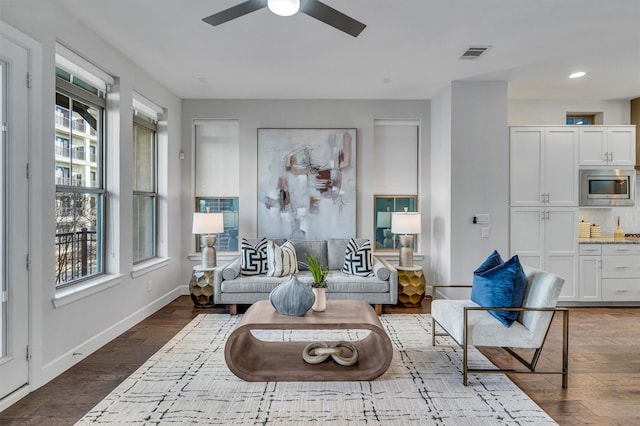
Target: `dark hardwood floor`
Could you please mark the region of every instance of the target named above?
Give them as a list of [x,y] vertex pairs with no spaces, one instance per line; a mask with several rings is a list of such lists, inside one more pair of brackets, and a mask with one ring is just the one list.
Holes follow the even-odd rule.
[[[569,389],[561,389],[560,375],[511,375],[511,379],[561,425],[595,424],[602,425],[623,425],[640,424],[640,308],[572,308],[570,315],[570,340]],[[77,421],[199,313],[227,313],[227,307],[217,307],[207,310],[194,308],[189,297],[182,296],[126,332],[55,379],[0,413],[0,425],[69,425]],[[561,338],[561,321],[556,317],[538,368],[560,362]],[[482,352],[496,364],[506,367],[513,363],[501,349],[481,348]],[[383,313],[429,313],[431,301],[426,298],[421,308],[406,308],[385,306]]]

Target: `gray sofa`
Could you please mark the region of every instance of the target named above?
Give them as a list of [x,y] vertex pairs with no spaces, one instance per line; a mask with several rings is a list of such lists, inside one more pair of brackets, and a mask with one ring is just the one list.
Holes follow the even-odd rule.
[[[305,240],[293,240],[300,272],[296,275],[300,281],[310,284],[313,280],[305,262],[305,253],[318,256],[323,264],[329,266],[330,270],[327,279],[327,299],[359,299],[375,306],[376,312],[380,315],[382,308],[382,304],[397,304],[398,283],[397,270],[386,260],[373,256],[373,271],[371,276],[365,277],[346,274],[342,272],[346,247],[349,239]],[[237,304],[252,304],[257,301],[268,299],[270,291],[289,277],[269,277],[265,275],[246,276],[241,274],[241,256],[226,264],[216,267],[214,271],[214,299],[216,304],[229,304],[231,315],[237,314]],[[278,245],[282,244],[285,240],[274,240]],[[250,244],[254,244],[259,240],[249,240]],[[366,240],[355,240],[359,242]]]

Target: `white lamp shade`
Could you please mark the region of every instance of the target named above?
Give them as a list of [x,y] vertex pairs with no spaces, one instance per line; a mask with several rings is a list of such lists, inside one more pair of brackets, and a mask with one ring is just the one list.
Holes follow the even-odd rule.
[[378,212],[377,214],[377,218],[376,227],[378,228],[382,228],[386,229],[390,228],[391,224],[391,212],[386,211],[388,212]]
[[392,214],[391,227],[391,232],[395,234],[417,234],[421,233],[421,216],[419,212],[395,212]]
[[224,220],[222,213],[200,213],[196,212],[193,216],[193,221],[192,234],[215,234],[220,233],[224,231]]
[[282,16],[289,16],[293,15],[299,11],[300,7],[300,0],[268,0],[267,5],[270,11],[277,15]]

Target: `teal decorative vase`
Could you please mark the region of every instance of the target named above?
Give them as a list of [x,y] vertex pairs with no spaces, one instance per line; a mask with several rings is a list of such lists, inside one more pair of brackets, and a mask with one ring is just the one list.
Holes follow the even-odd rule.
[[272,305],[280,314],[290,316],[304,316],[307,311],[311,308],[315,301],[315,296],[310,285],[301,283],[295,275],[291,274],[288,280],[280,284],[270,292],[269,299]]

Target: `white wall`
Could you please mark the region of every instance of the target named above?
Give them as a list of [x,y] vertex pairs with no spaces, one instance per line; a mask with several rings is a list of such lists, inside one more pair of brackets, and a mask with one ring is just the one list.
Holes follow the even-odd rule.
[[523,125],[566,125],[566,113],[602,113],[602,122],[595,124],[614,125],[625,125],[630,124],[630,105],[629,101],[570,100],[510,100],[508,104],[509,114],[508,120],[510,126]]
[[[507,122],[507,82],[453,82],[452,87],[452,204],[451,211],[452,233],[452,268],[451,275],[452,283],[468,283],[478,265],[495,249],[506,255],[508,251],[509,227],[508,203],[509,199],[509,136]],[[490,215],[490,225],[472,224],[472,216],[477,213]],[[489,228],[489,238],[482,238],[480,230],[484,227]]]
[[451,87],[450,85],[432,100],[431,153],[431,226],[432,230],[431,249],[431,278],[430,282],[444,285],[451,282],[451,207],[453,194],[451,188],[451,130],[452,125],[451,108]]
[[[32,53],[33,92],[39,93],[31,107],[32,138],[29,153],[31,174],[30,183],[30,224],[31,268],[30,272],[31,346],[32,352],[30,386],[35,389],[162,306],[180,293],[180,286],[188,282],[189,276],[184,276],[181,229],[165,225],[181,222],[180,185],[175,179],[161,182],[163,197],[162,213],[165,230],[159,236],[165,249],[163,255],[168,259],[160,269],[144,271],[136,278],[132,278],[132,203],[131,199],[132,157],[131,139],[132,95],[133,89],[167,110],[168,132],[161,155],[168,168],[168,176],[179,176],[181,165],[179,159],[181,124],[181,101],[121,54],[71,17],[59,11],[52,2],[24,0],[18,2],[2,2],[2,20],[41,44]],[[108,238],[118,245],[109,247],[107,258],[109,271],[120,277],[114,285],[94,294],[80,292],[78,300],[56,307],[52,302],[55,296],[54,239],[55,232],[54,209],[54,142],[55,68],[54,55],[57,40],[118,79],[115,89],[117,94],[111,102],[119,110],[112,118],[110,128],[109,189],[118,194],[108,206],[112,224]]]
[[[473,270],[495,249],[506,255],[508,247],[508,191],[509,187],[508,164],[507,88],[506,82],[454,82],[433,101],[433,171],[432,180],[433,190],[432,209],[434,222],[433,265],[435,275],[434,280],[441,284],[470,284]],[[490,214],[490,225],[472,224],[474,214]],[[489,227],[489,238],[481,238],[482,227]]]
[[[375,173],[373,144],[374,138],[374,120],[379,119],[417,119],[423,124],[420,143],[421,157],[421,167],[426,171],[429,166],[430,105],[428,100],[407,101],[287,100],[183,100],[183,147],[187,159],[192,158],[193,148],[192,124],[194,119],[239,119],[240,127],[240,196],[240,237],[257,237],[257,135],[257,128],[357,128],[357,210],[356,229],[357,236],[373,239],[373,196],[376,190],[373,185]],[[183,242],[184,247],[193,247],[193,237],[189,234],[194,203],[193,161],[185,161],[183,167]],[[420,194],[420,211],[430,212],[429,201],[430,197],[429,186],[422,184]],[[422,216],[423,226],[421,241],[429,241],[429,218],[426,214]],[[218,252],[218,263],[229,258]],[[389,164],[388,167],[402,167],[402,164]]]

